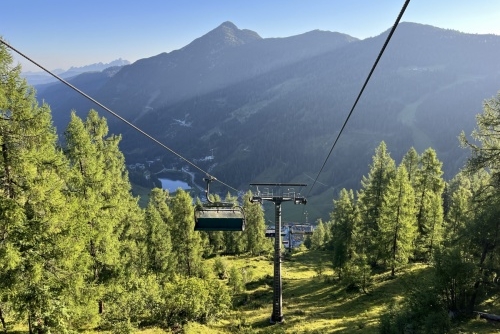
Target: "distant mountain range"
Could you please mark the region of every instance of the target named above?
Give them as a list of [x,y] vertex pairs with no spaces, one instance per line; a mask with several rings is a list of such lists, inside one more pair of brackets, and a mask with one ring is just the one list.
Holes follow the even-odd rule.
[[[80,67],[72,67],[66,71],[67,70],[58,69],[52,70],[52,74],[53,73],[64,79],[70,78],[86,72],[100,72],[108,68],[113,67],[119,67],[130,64],[130,62],[126,60],[120,58],[109,63],[103,63],[101,62],[93,64]],[[32,86],[49,83],[58,81],[57,79],[45,72],[41,71],[36,72],[31,71],[23,72],[21,74]]]
[[[375,37],[360,40],[345,34],[317,30],[285,38],[261,38],[256,32],[239,29],[229,21],[225,23],[178,50],[139,60],[132,64],[96,72],[86,72],[68,79],[71,83],[173,149],[233,187],[248,189],[248,182],[301,182],[312,184],[353,104],[387,36],[388,30]],[[446,178],[451,178],[462,166],[469,152],[459,147],[457,136],[463,130],[469,135],[475,125],[475,114],[482,112],[482,102],[500,91],[500,36],[467,34],[414,23],[401,23],[397,29],[340,139],[311,194],[308,206],[309,217],[314,219],[313,210],[324,218],[331,209],[333,195],[343,187],[358,189],[362,175],[366,175],[376,146],[384,139],[397,164],[412,145],[420,153],[428,147],[434,148],[443,164]],[[83,118],[92,107],[108,118],[111,132],[123,134],[122,149],[129,164],[160,156],[165,166],[182,165],[176,157],[60,83],[37,85],[38,98],[51,106],[55,124],[62,133],[74,108]],[[214,159],[202,159],[213,153]]]

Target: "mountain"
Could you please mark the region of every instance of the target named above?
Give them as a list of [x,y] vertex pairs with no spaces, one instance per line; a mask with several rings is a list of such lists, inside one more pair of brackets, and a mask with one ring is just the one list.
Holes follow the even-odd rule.
[[329,51],[355,40],[351,37],[339,34],[315,32],[283,39],[262,39],[257,33],[247,30],[239,30],[233,23],[225,22],[218,27],[179,50],[140,60],[119,72],[103,88],[101,98],[114,97],[107,100],[111,109],[115,108],[124,112],[124,116],[136,119],[151,110],[164,105],[169,105],[214,91],[244,80],[250,79],[279,67]]
[[[314,31],[285,38],[262,38],[255,32],[239,29],[232,23],[226,22],[179,50],[160,54],[108,72],[82,74],[69,81],[174,150],[233,187],[248,189],[248,182],[302,182],[312,184],[344,122],[389,32],[383,32],[378,36],[361,40],[337,32]],[[401,23],[397,29],[310,196],[307,209],[310,217],[328,217],[333,195],[343,187],[358,189],[362,175],[366,175],[376,146],[384,139],[393,158],[399,163],[403,155],[413,146],[421,153],[428,147],[434,147],[442,163],[446,178],[451,178],[462,166],[469,152],[459,147],[458,136],[463,129],[468,135],[475,126],[475,114],[482,112],[482,102],[496,94],[500,87],[500,64],[496,59],[500,51],[500,36],[467,34],[414,23]],[[54,114],[54,121],[61,134],[73,108],[83,117],[93,107],[109,119],[111,132],[123,134],[122,149],[129,163],[144,161],[153,157],[161,157],[164,166],[183,166],[176,157],[61,84],[54,84],[38,89],[38,97],[50,104]],[[213,153],[214,159],[202,159]]]
[[[101,62],[93,64],[80,67],[72,67],[66,71],[61,69],[58,69],[51,71],[55,74],[64,79],[67,79],[78,75],[83,73],[92,72],[99,72],[111,67],[119,67],[130,64],[130,62],[126,60],[120,58],[109,63],[103,63]],[[58,80],[45,72],[37,72],[29,71],[27,72],[22,72],[21,76],[27,80],[29,84],[34,86],[39,85],[55,82]]]

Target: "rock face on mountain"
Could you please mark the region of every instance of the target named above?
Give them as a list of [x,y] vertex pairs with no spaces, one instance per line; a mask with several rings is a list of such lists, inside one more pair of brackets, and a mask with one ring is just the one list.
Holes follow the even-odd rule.
[[[181,49],[140,60],[132,64],[98,73],[86,73],[71,79],[73,84],[159,140],[192,161],[200,161],[200,165],[225,182],[244,189],[250,181],[288,182],[293,181],[311,183],[322,164],[361,88],[387,36],[387,31],[375,37],[361,40],[337,32],[314,31],[286,38],[262,38],[254,31],[238,29],[233,23],[226,22]],[[325,186],[315,186],[314,195],[344,187],[358,188],[361,176],[367,173],[375,148],[383,139],[397,162],[413,146],[420,152],[432,146],[443,163],[446,177],[452,177],[462,165],[468,152],[459,147],[457,137],[462,130],[470,134],[475,124],[475,114],[482,111],[482,101],[494,95],[500,88],[500,36],[466,34],[413,23],[403,23],[398,27],[319,180]],[[93,107],[109,119],[111,132],[123,134],[122,148],[128,161],[133,162],[160,155],[165,165],[178,163],[175,157],[61,84],[37,87],[39,98],[49,103],[54,113],[54,120],[61,134],[73,108],[83,117]],[[201,160],[213,152],[215,160]]]

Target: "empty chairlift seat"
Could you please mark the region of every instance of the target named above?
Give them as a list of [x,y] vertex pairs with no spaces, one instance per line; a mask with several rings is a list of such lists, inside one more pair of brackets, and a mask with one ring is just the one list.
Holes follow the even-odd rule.
[[200,206],[195,207],[195,231],[244,231],[245,227],[245,216],[242,208],[238,206],[219,205],[223,203],[220,203]]
[[312,225],[305,225],[299,224],[301,225],[293,225],[291,228],[291,233],[294,234],[302,234],[309,235],[313,234],[313,232],[314,230]]

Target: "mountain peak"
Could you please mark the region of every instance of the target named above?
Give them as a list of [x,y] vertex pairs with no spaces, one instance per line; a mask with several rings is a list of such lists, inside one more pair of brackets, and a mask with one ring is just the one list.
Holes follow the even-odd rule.
[[222,28],[226,28],[234,30],[239,30],[237,26],[233,23],[230,21],[226,21],[224,22],[217,28],[215,29]]
[[196,39],[185,48],[209,48],[213,52],[217,52],[225,48],[250,43],[254,41],[262,39],[256,32],[245,29],[239,29],[236,25],[229,21],[226,21],[217,27],[201,37]]

